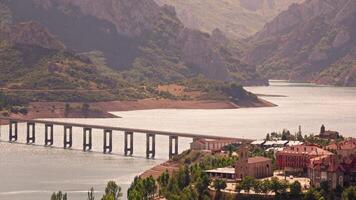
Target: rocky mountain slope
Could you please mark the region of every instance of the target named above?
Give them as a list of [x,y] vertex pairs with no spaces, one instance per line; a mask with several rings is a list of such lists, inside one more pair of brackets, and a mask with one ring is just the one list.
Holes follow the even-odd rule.
[[209,33],[218,28],[230,37],[237,38],[244,38],[252,35],[263,28],[266,23],[270,21],[281,12],[285,10],[293,3],[300,3],[305,0],[207,0],[154,0],[161,5],[167,4],[175,6],[179,17],[183,22],[186,25],[191,28],[198,29]]
[[240,59],[240,50],[233,46],[219,30],[214,31],[211,35],[187,28],[183,24],[177,17],[174,8],[169,6],[161,7],[151,0],[27,0],[1,0],[8,8],[12,15],[12,22],[17,23],[34,21],[43,26],[60,40],[67,49],[91,56],[94,50],[104,57],[104,64],[119,71],[126,80],[138,82],[169,82],[194,77],[201,74],[208,78],[223,81],[232,81],[247,85],[255,85],[266,84],[266,80],[262,78],[256,71],[255,66],[244,63]]
[[109,100],[116,99],[127,99],[133,96],[139,97],[143,97],[147,94],[138,87],[125,81],[120,75],[107,68],[100,67],[94,63],[87,57],[68,50],[63,43],[47,29],[38,23],[33,21],[20,22],[15,23],[9,9],[0,2],[0,90],[2,97],[6,94],[10,100],[7,103],[2,103],[6,97],[2,98],[0,108],[1,109],[2,104],[15,104],[18,102],[51,100],[62,101]]
[[249,41],[250,45],[245,56],[245,61],[251,64],[260,66],[258,70],[268,78],[287,79],[295,81],[309,81],[324,84],[328,84],[346,86],[356,86],[356,1],[352,0],[309,0],[300,5],[292,5],[287,11],[283,12],[268,24]]

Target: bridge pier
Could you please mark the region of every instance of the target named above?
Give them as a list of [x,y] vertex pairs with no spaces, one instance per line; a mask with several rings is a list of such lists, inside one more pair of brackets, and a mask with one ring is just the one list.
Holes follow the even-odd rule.
[[[129,155],[130,156],[134,155],[133,154],[133,132],[131,132],[125,131],[124,136],[125,140],[124,138],[124,148],[125,156]],[[130,139],[130,144],[128,141],[128,136]]]
[[[112,151],[112,130],[104,130],[103,137],[104,140],[103,145],[103,153],[111,153]],[[106,137],[109,136],[109,138]]]
[[64,149],[71,148],[72,146],[72,127],[70,126],[64,126]]
[[9,124],[9,142],[13,142],[17,141],[18,137],[18,122],[16,121],[10,121]]
[[27,135],[26,140],[27,144],[34,144],[35,142],[35,123],[32,123],[28,122],[27,125]]
[[[83,128],[83,151],[90,151],[92,148],[92,129],[90,128]],[[88,138],[87,136],[88,134]]]
[[[178,155],[178,136],[169,136],[169,159],[173,158],[173,156]],[[175,144],[174,145],[174,153],[173,150],[173,139]]]
[[[45,124],[45,146],[52,146],[54,142],[53,128],[53,124]],[[48,129],[50,129],[50,132],[48,132]]]
[[[155,134],[146,134],[146,157],[147,159],[152,158],[156,157],[155,156]],[[152,140],[152,143],[149,141]]]

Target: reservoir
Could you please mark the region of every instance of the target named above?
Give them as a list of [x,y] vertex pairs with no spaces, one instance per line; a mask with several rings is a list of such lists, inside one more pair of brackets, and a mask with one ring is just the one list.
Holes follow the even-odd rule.
[[[258,94],[263,94],[262,98],[278,105],[277,107],[259,108],[246,108],[226,110],[152,110],[121,112],[112,113],[123,118],[107,119],[59,119],[63,121],[95,124],[169,131],[208,134],[255,139],[263,139],[268,132],[289,129],[293,134],[301,125],[303,134],[318,133],[321,125],[325,124],[327,129],[339,131],[342,135],[356,137],[356,88],[331,87],[317,86],[310,84],[298,84],[279,81],[272,81],[269,87],[247,87],[249,91]],[[114,180],[120,185],[125,193],[134,177],[145,170],[165,161],[168,157],[168,138],[163,136],[156,137],[156,160],[145,160],[145,135],[135,134],[135,144],[134,157],[123,157],[123,133],[114,132],[113,143],[113,155],[102,155],[102,132],[93,132],[93,152],[85,153],[81,151],[82,139],[82,129],[74,129],[73,150],[65,150],[61,148],[63,140],[63,129],[55,127],[55,148],[43,148],[43,127],[39,126],[37,136],[37,146],[30,146],[22,144],[10,144],[4,141],[8,139],[7,127],[2,126],[0,139],[4,142],[0,142],[0,200],[44,200],[49,199],[52,192],[60,190],[67,192],[70,200],[85,200],[87,191],[92,187],[102,192],[107,181]],[[189,148],[190,139],[179,138],[179,151]],[[25,142],[25,132],[24,125],[20,124],[19,129],[19,142]],[[96,195],[96,199],[101,199],[99,191]]]

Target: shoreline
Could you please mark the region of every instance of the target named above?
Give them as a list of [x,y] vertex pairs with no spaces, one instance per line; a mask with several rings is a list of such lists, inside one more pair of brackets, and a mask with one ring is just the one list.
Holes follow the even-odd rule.
[[[23,119],[50,118],[119,118],[109,112],[142,110],[165,109],[233,109],[246,108],[269,107],[275,107],[276,105],[263,99],[258,98],[258,100],[254,102],[248,101],[243,101],[236,104],[230,101],[208,100],[182,100],[160,99],[145,99],[129,101],[119,101],[97,102],[88,103],[78,102],[64,103],[66,102],[33,102],[29,104],[27,115],[10,113],[9,117]],[[85,104],[89,105],[89,108],[85,110],[81,107]],[[66,104],[70,106],[66,109]]]

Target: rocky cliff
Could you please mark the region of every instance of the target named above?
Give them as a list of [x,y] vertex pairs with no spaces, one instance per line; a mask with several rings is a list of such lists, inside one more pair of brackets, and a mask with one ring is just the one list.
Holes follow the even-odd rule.
[[297,81],[309,81],[324,84],[329,84],[347,86],[354,86],[356,77],[355,73],[356,65],[355,47],[356,43],[356,1],[352,0],[309,0],[301,4],[293,4],[287,11],[283,12],[267,25],[259,32],[249,40],[250,46],[245,56],[245,61],[251,64],[259,65],[259,71],[264,74],[269,78],[286,79]]
[[111,67],[120,71],[125,79],[132,81],[155,82],[166,81],[174,81],[195,76],[201,74],[209,78],[224,81],[235,81],[246,85],[267,83],[256,71],[255,66],[247,64],[241,61],[234,48],[230,47],[222,33],[218,36],[207,34],[187,28],[182,23],[177,17],[174,8],[170,6],[160,6],[152,0],[29,0],[2,0],[12,13],[12,20],[16,23],[34,21],[42,25],[50,32],[61,40],[67,49],[86,54],[94,50],[102,52],[105,58],[105,62]]
[[178,16],[183,22],[186,25],[190,28],[197,29],[210,33],[217,28],[221,30],[230,37],[235,38],[244,38],[252,35],[263,28],[266,23],[270,21],[281,12],[285,10],[293,3],[300,3],[305,0],[208,0],[210,1],[202,0],[154,0],[161,5],[167,4],[175,6],[177,10]]

